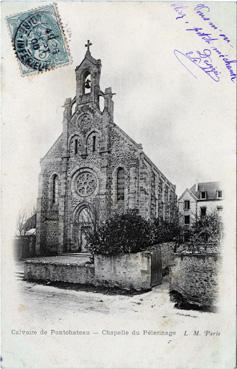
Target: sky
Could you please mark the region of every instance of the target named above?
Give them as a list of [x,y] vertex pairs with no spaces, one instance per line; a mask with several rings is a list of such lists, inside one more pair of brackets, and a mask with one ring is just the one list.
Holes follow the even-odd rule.
[[[161,2],[110,2],[106,3],[80,2],[57,2],[57,4],[72,58],[72,64],[51,71],[27,77],[21,76],[17,60],[13,51],[5,19],[3,21],[2,70],[3,74],[2,85],[3,104],[2,113],[2,164],[3,196],[5,216],[12,219],[19,210],[25,209],[29,212],[36,203],[40,165],[40,160],[61,133],[62,129],[63,105],[66,98],[75,96],[75,68],[83,60],[86,50],[84,45],[89,38],[93,44],[91,50],[92,56],[102,61],[101,90],[111,86],[116,95],[114,97],[115,110],[114,121],[138,143],[142,143],[144,151],[172,183],[176,184],[178,197],[187,188],[196,182],[221,180],[226,183],[233,188],[235,163],[234,155],[235,141],[235,93],[236,85],[232,82],[223,62],[214,55],[213,64],[221,73],[221,80],[217,83],[195,65],[189,66],[195,72],[196,78],[185,68],[175,56],[174,49],[184,52],[202,50],[211,46],[193,32],[185,31],[185,19],[194,27],[205,26],[202,19],[195,13],[194,8],[197,3],[185,3],[183,10],[186,15],[184,19],[175,19],[178,15],[171,3]],[[212,21],[217,23],[235,46],[235,3],[218,3],[212,2],[208,12]],[[20,2],[3,3],[3,17],[43,5],[48,3]],[[234,58],[235,52],[226,42],[220,41],[216,45]]]

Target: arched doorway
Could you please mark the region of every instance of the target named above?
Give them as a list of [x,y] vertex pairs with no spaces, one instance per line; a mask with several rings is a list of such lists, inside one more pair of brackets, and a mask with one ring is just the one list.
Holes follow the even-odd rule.
[[85,206],[81,207],[76,213],[74,225],[74,245],[73,249],[76,251],[83,252],[88,252],[88,242],[87,238],[90,233],[93,232],[94,228],[94,218],[93,213],[90,208],[91,207],[85,205]]

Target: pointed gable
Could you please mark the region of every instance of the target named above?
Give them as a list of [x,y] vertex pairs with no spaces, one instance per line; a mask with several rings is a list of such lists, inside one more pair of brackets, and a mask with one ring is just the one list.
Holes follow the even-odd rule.
[[41,158],[41,163],[46,160],[59,159],[59,158],[61,159],[63,148],[62,150],[63,142],[63,135],[62,133],[50,148],[46,154]]
[[184,197],[185,199],[186,195],[191,196],[196,202],[198,199],[194,193],[190,190],[187,188],[185,190],[180,197],[179,196],[178,202],[181,202],[183,199]]

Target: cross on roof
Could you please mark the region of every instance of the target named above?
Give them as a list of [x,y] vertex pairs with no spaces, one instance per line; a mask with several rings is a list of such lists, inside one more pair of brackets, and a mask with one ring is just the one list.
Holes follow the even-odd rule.
[[92,44],[90,41],[91,40],[87,40],[87,44],[86,42],[85,47],[87,47],[87,51],[91,51],[89,49]]

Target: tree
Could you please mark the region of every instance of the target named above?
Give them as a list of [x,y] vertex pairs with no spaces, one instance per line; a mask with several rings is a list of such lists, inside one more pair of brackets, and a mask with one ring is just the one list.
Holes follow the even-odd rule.
[[213,211],[213,212],[208,214],[204,216],[199,216],[194,223],[191,228],[191,234],[193,241],[198,241],[199,240],[201,241],[220,242],[223,236],[223,225],[221,217],[217,211]]
[[25,224],[27,220],[27,215],[25,210],[20,210],[22,211],[19,211],[17,219],[17,234],[20,236],[24,236],[26,232],[25,225]]
[[16,227],[17,229],[17,235],[22,236],[24,236],[28,230],[35,227],[36,218],[35,220],[36,213],[36,209],[34,206],[31,211],[27,212],[28,211],[24,210],[19,211],[17,219]]

